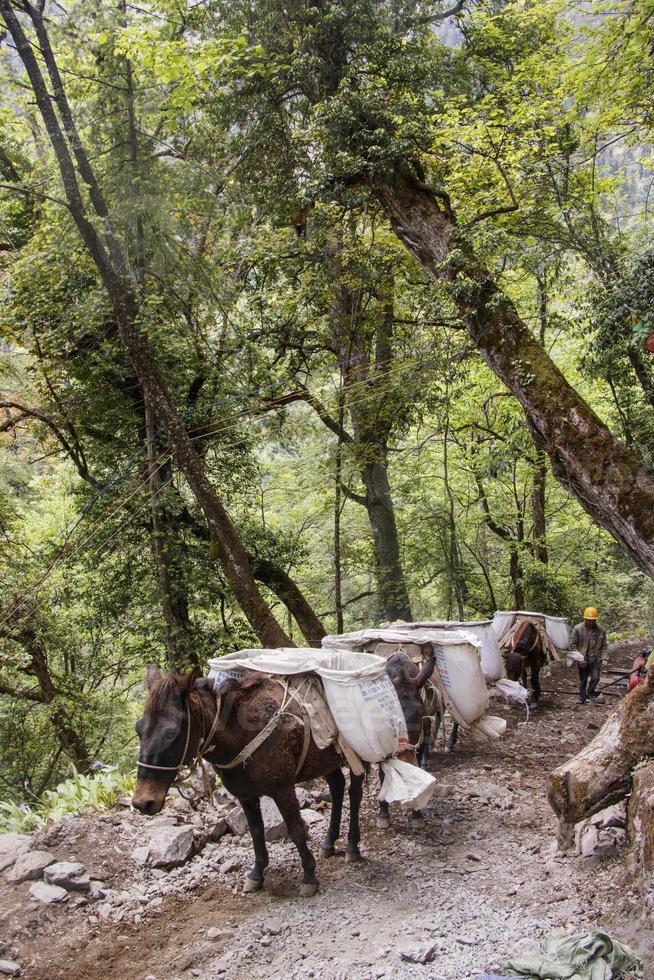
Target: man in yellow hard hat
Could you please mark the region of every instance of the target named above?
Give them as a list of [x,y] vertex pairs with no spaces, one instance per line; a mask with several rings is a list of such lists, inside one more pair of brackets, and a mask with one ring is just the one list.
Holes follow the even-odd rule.
[[579,693],[578,704],[586,704],[587,698],[596,703],[602,698],[594,693],[599,682],[601,661],[605,659],[607,654],[607,646],[606,631],[598,624],[599,614],[596,608],[588,606],[583,613],[583,621],[574,627],[571,637],[571,648],[578,651],[583,657],[584,661],[578,665],[579,673]]

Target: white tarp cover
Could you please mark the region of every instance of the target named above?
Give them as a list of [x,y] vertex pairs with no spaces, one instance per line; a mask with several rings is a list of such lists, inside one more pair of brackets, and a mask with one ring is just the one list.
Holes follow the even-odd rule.
[[[420,629],[406,629],[402,627],[392,627],[385,629],[367,629],[347,634],[328,636],[323,639],[323,648],[341,650],[345,649],[356,650],[368,649],[373,651],[383,645],[384,655],[390,655],[389,645],[397,644],[396,649],[405,649],[413,644],[432,645],[436,661],[436,670],[430,682],[438,691],[444,704],[457,722],[471,728],[477,724],[487,710],[489,697],[481,666],[481,642],[473,633],[465,630]],[[489,737],[498,737],[492,725],[480,726],[477,734]]]
[[[311,672],[317,674],[322,682],[327,703],[340,733],[359,756],[369,762],[381,762],[385,773],[387,768],[386,760],[397,752],[408,742],[406,724],[396,691],[386,672],[386,660],[371,654],[346,650],[319,650],[312,648],[286,648],[273,650],[248,649],[210,660],[210,675],[217,686],[227,678],[242,676],[247,670],[282,677]],[[419,810],[425,802],[415,803],[430,798],[436,786],[435,778],[400,760],[392,760],[393,782],[387,790],[389,802],[396,801]]]
[[412,630],[429,629],[464,630],[474,633],[481,642],[481,664],[483,673],[487,682],[491,683],[506,676],[505,664],[501,654],[496,633],[493,628],[493,621],[489,620],[465,621],[421,621],[413,623],[403,623],[399,621],[381,625],[390,628],[395,627]]
[[495,613],[492,623],[492,627],[498,639],[498,643],[500,647],[508,645],[515,629],[521,622],[528,619],[533,621],[538,625],[549,641],[548,645],[551,654],[558,660],[558,652],[569,649],[570,637],[569,624],[565,618],[549,616],[536,612],[519,610],[517,611],[499,611]]

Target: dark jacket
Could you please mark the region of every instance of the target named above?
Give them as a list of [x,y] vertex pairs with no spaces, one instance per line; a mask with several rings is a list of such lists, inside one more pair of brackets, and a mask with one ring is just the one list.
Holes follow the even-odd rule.
[[[585,623],[581,622],[575,626],[572,632],[570,645],[572,650],[576,649],[582,654],[586,663],[589,663],[588,653],[591,637],[593,631],[588,630]],[[591,660],[596,659],[605,659],[607,652],[607,646],[606,631],[598,624],[596,628],[600,635],[596,644],[594,654]]]

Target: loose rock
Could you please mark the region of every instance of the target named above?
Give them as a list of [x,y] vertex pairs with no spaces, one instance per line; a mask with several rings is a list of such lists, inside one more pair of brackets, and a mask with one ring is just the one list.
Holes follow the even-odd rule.
[[45,869],[44,874],[44,878],[46,882],[62,887],[70,891],[88,891],[90,888],[90,877],[84,865],[78,862],[56,862]]
[[31,848],[32,838],[28,835],[21,834],[14,832],[11,832],[0,835],[0,872],[14,864],[19,857]]
[[30,886],[29,892],[32,897],[44,904],[57,904],[67,901],[69,896],[66,890],[56,885],[52,885],[41,881],[38,881]]
[[154,867],[170,867],[181,864],[188,858],[193,846],[193,828],[188,826],[164,826],[156,827],[148,843],[132,851],[132,857],[139,865],[149,864]]
[[399,957],[403,960],[419,964],[424,964],[430,962],[435,958],[438,948],[436,944],[428,944],[410,948],[402,948],[398,950]]
[[36,850],[38,851],[29,851],[21,855],[16,861],[13,867],[7,874],[7,880],[12,883],[18,883],[29,880],[36,880],[41,878],[45,869],[51,864],[55,863],[56,859],[51,853],[44,851]]
[[19,976],[21,969],[19,964],[13,961],[4,959],[0,961],[0,974],[8,976]]

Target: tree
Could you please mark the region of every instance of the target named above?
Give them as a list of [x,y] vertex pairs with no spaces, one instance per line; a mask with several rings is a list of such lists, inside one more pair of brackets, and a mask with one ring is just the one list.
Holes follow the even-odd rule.
[[[51,98],[44,76],[12,2],[2,0],[0,11],[25,69],[57,161],[68,208],[109,296],[119,334],[132,362],[147,403],[167,433],[174,456],[207,519],[212,539],[218,548],[223,568],[245,614],[264,644],[282,646],[291,642],[272,615],[257,586],[244,549],[233,524],[211,485],[172,401],[141,324],[137,285],[130,274],[130,263],[113,227],[110,210],[80,137],[50,42],[43,15],[43,3],[36,6],[26,0],[17,5],[31,20],[53,93]],[[99,233],[91,219],[80,188],[80,178],[87,188],[92,212],[103,230]]]

